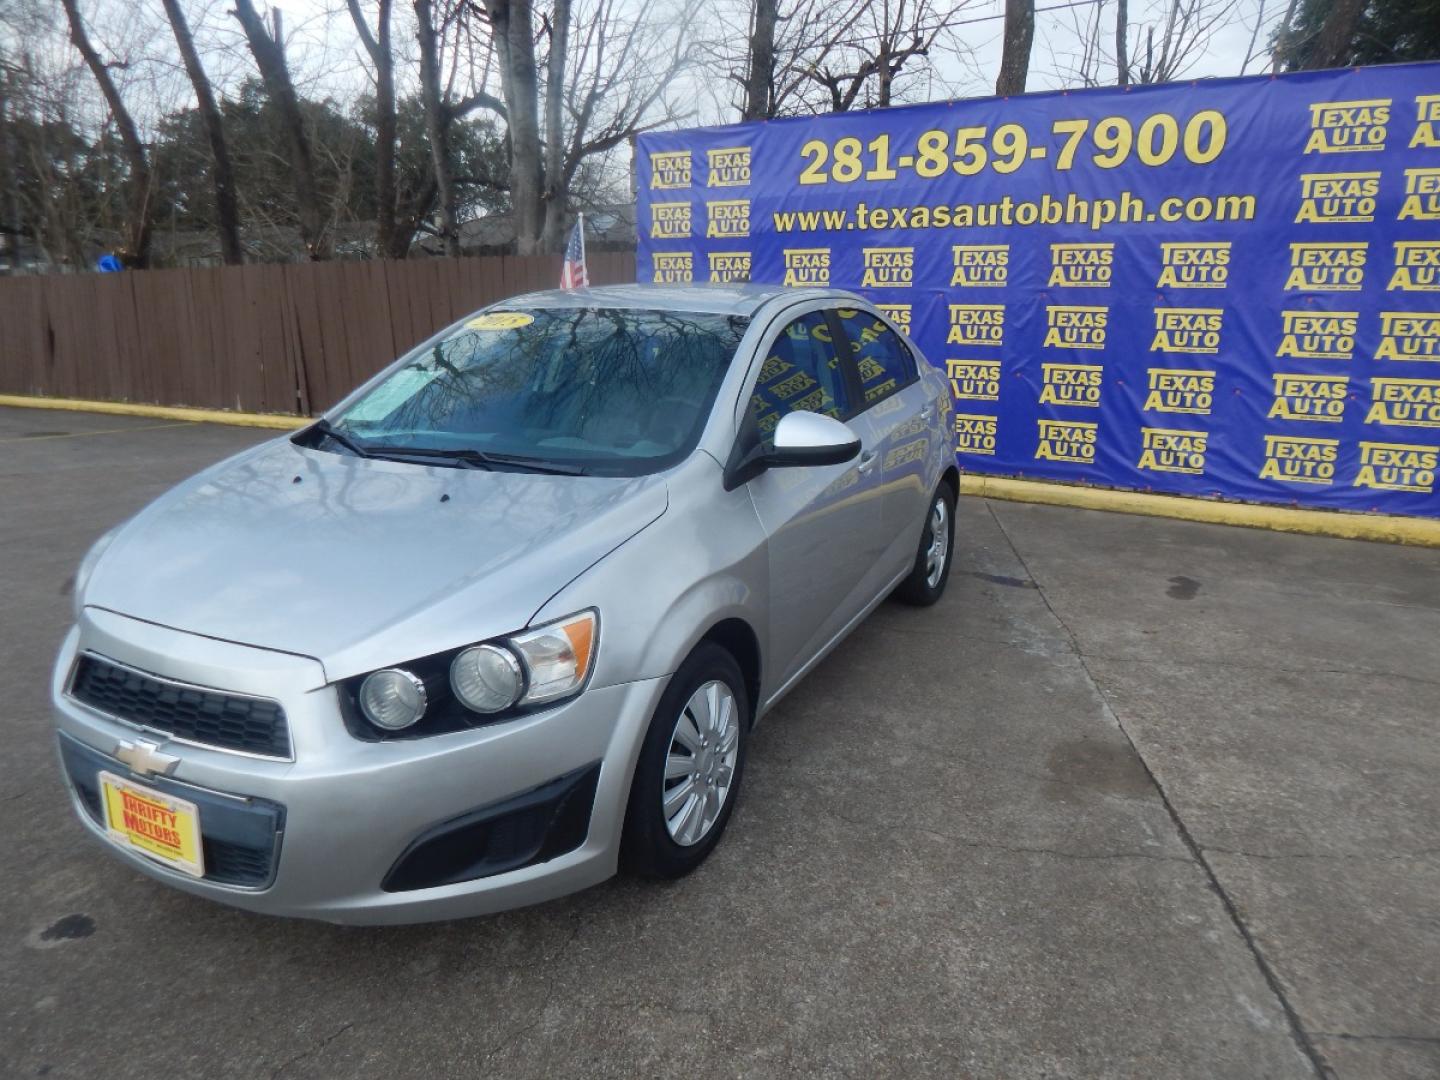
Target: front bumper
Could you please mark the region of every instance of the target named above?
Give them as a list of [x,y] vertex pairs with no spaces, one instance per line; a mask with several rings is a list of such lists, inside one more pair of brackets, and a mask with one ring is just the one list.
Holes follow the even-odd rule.
[[[360,742],[346,731],[334,689],[316,660],[203,638],[89,607],[64,641],[52,678],[52,699],[61,741],[61,762],[79,819],[113,854],[158,880],[196,894],[258,912],[348,923],[410,923],[482,914],[543,901],[596,884],[614,874],[634,761],[665,680],[655,679],[595,688],[547,712],[464,732],[411,740]],[[162,741],[163,752],[181,759],[167,777],[135,776],[137,782],[169,786],[193,801],[218,800],[235,806],[234,823],[254,832],[254,816],[242,822],[241,809],[272,815],[274,834],[269,871],[243,884],[191,878],[105,840],[79,776],[100,764],[119,775],[135,775],[112,756],[122,741],[150,735],[80,704],[65,693],[69,673],[81,649],[185,683],[277,699],[289,717],[293,761],[259,758],[212,748]],[[523,797],[572,776],[588,776],[595,794],[583,843],[553,858],[436,887],[388,891],[381,885],[404,853],[444,824]]]

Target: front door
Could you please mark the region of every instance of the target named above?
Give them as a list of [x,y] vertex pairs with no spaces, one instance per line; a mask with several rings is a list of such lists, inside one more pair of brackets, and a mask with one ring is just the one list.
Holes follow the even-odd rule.
[[[750,480],[747,486],[768,539],[770,598],[770,649],[778,687],[788,681],[875,597],[874,570],[883,546],[883,516],[878,450],[857,427],[863,446],[857,459],[835,466],[771,469]],[[849,358],[836,348],[836,324],[824,311],[814,311],[792,319],[770,342],[750,400],[751,415],[762,438],[771,438],[780,418],[790,411],[814,411],[845,420],[857,413],[859,395]]]

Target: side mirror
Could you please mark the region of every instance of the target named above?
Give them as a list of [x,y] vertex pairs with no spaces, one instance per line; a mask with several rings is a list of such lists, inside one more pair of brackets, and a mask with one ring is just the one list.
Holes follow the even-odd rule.
[[860,453],[860,438],[844,423],[826,415],[810,412],[791,412],[782,417],[775,428],[773,442],[755,445],[745,453],[732,455],[725,477],[725,490],[732,490],[770,468],[812,467],[839,464],[852,460]]
[[799,467],[833,465],[850,461],[860,453],[861,445],[859,437],[843,422],[823,414],[811,412],[791,412],[782,417],[775,429],[773,447],[769,449],[766,462],[769,467]]

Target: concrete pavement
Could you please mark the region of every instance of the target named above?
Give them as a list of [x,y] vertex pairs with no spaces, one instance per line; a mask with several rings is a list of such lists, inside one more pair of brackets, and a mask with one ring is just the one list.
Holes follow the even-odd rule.
[[486,919],[386,931],[278,921],[231,911],[166,889],[108,859],[72,821],[53,758],[44,683],[70,611],[65,585],[89,542],[177,480],[267,433],[70,413],[0,410],[0,736],[0,1077],[785,1076],[1422,1078],[1440,1075],[1440,552],[970,499],[961,502],[956,570],[943,603],[920,612],[887,603],[756,731],[742,801],[723,846],[697,874],[665,887],[620,880],[548,905]]

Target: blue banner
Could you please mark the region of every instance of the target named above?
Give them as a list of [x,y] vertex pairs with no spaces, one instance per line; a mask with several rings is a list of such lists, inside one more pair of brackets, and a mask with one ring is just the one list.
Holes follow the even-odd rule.
[[949,377],[956,406],[955,442],[959,463],[969,471],[1276,503],[1440,517],[1435,480],[1440,458],[1440,63],[985,99],[642,135],[637,148],[639,279],[646,282],[760,282],[852,288],[881,306]]

